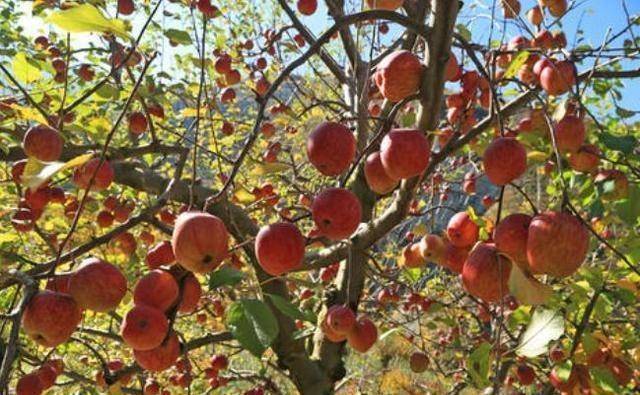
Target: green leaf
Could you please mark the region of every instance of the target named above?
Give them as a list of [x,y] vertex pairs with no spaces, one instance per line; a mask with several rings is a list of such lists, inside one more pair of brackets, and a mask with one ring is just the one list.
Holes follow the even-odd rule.
[[620,218],[629,225],[634,226],[640,216],[640,189],[637,185],[633,185],[629,187],[629,193],[627,198],[621,201],[615,202],[615,211]]
[[282,297],[278,295],[270,294],[266,293],[265,295],[268,297],[275,306],[280,311],[291,318],[311,322],[313,323],[316,322],[316,318],[314,314],[310,312],[302,312],[299,308],[289,301]]
[[458,24],[457,26],[456,24],[456,29],[459,34],[463,38],[467,41],[471,41],[472,37],[472,34],[470,30],[463,24]]
[[619,151],[626,154],[630,154],[637,145],[638,142],[636,138],[632,136],[619,136],[606,132],[598,134],[599,140],[608,148],[617,151]]
[[602,367],[596,367],[590,369],[591,376],[595,385],[600,388],[604,391],[608,393],[620,394],[622,391],[615,378],[609,369]]
[[490,354],[492,347],[488,342],[483,342],[473,351],[467,360],[467,365],[469,373],[477,388],[481,388],[489,385],[488,375],[491,361]]
[[550,310],[541,309],[537,309],[533,314],[531,321],[522,337],[519,345],[516,350],[516,354],[526,357],[532,358],[547,352],[549,342],[558,339],[564,332],[564,319],[558,312]]
[[209,277],[209,290],[212,290],[221,286],[233,286],[240,282],[245,276],[242,272],[229,266],[225,266],[213,272]]
[[514,77],[521,67],[525,64],[531,54],[527,51],[521,51],[516,57],[510,64],[504,74],[504,78],[510,78]]
[[169,29],[164,32],[164,34],[172,43],[184,45],[188,45],[192,43],[192,39],[188,32],[181,30],[173,29]]
[[124,21],[116,19],[107,19],[102,12],[92,5],[84,3],[71,8],[54,12],[46,18],[46,21],[54,24],[64,31],[75,33],[105,33],[110,32],[124,39],[130,39]]
[[228,309],[226,315],[226,323],[227,327],[235,339],[246,349],[257,357],[261,356],[277,337],[279,329],[277,321],[268,306],[263,301],[252,299],[244,299],[234,302]]
[[37,63],[27,58],[23,52],[19,52],[14,56],[12,64],[13,73],[16,78],[22,82],[28,84],[38,80],[42,77],[41,71]]

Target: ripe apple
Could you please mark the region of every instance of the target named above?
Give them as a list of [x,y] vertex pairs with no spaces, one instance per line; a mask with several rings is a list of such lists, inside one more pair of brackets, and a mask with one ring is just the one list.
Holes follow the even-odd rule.
[[133,352],[135,361],[144,369],[153,372],[161,372],[171,367],[177,360],[180,355],[180,343],[176,334],[172,331],[167,337],[161,345],[153,349],[144,351],[136,350]]
[[356,196],[349,190],[341,188],[328,188],[318,194],[315,198],[312,204],[311,209],[313,221],[320,231],[322,235],[332,240],[340,240],[351,236],[360,224],[362,213],[360,202]]
[[456,273],[461,274],[465,262],[468,256],[471,247],[458,247],[453,244],[447,240],[443,240],[445,245],[444,253],[441,265],[452,271]]
[[52,387],[54,385],[57,378],[58,374],[55,368],[51,365],[43,364],[40,368],[33,372],[39,379],[42,385],[45,390]]
[[565,277],[574,273],[580,266],[586,257],[589,245],[589,236],[588,231],[581,221],[569,213],[549,211],[538,215],[533,218],[529,227],[527,242],[527,254],[529,265],[534,273],[542,273],[557,277]]
[[165,240],[165,241],[160,242],[151,248],[147,253],[145,260],[146,265],[151,269],[156,269],[164,265],[170,265],[175,262],[175,258],[172,246],[170,241]]
[[375,82],[382,96],[392,102],[398,102],[418,92],[420,88],[422,77],[422,65],[419,59],[409,51],[404,50],[400,51],[396,51],[386,56],[377,67],[374,77]]
[[22,317],[22,326],[26,334],[39,344],[46,347],[54,347],[68,340],[77,327],[82,318],[82,311],[72,297],[66,294],[44,290],[37,293],[29,302]]
[[586,173],[591,173],[597,170],[600,163],[600,157],[601,153],[598,147],[592,144],[585,144],[580,147],[577,152],[569,153],[568,158],[568,162],[571,168],[576,171]]
[[561,152],[577,152],[584,143],[586,133],[586,129],[583,120],[574,115],[567,114],[554,126],[554,134],[557,147]]
[[424,266],[426,263],[426,261],[422,255],[421,252],[419,243],[413,243],[404,247],[402,252],[404,260],[404,266],[408,268],[416,268]]
[[335,332],[329,327],[327,323],[326,318],[322,321],[321,325],[321,329],[325,336],[328,340],[334,343],[338,343],[342,342],[346,340],[347,336],[346,334],[339,334]]
[[117,9],[119,14],[124,15],[130,15],[134,12],[135,8],[133,0],[118,0],[117,5]]
[[535,379],[535,374],[534,370],[531,366],[521,363],[516,367],[516,373],[518,380],[521,385],[526,386],[532,384]]
[[351,131],[345,126],[339,123],[333,122],[323,122],[314,129],[308,136],[306,145],[307,155],[310,162],[319,172],[327,176],[337,176],[347,170],[355,157],[356,151],[356,141]]
[[456,56],[451,52],[447,61],[444,74],[445,81],[455,82],[461,79],[462,75],[462,71],[457,60]]
[[538,26],[542,24],[544,17],[543,11],[541,7],[539,5],[535,5],[527,12],[526,16],[530,23],[536,26]]
[[366,160],[364,166],[364,172],[366,181],[370,189],[377,194],[382,195],[389,193],[395,189],[399,183],[398,180],[391,178],[386,172],[382,163],[379,151],[369,155]]
[[443,260],[445,253],[445,243],[440,236],[433,234],[428,234],[421,239],[419,243],[419,248],[420,254],[426,261],[441,264]]
[[114,220],[114,217],[109,211],[103,210],[98,213],[96,220],[96,222],[100,227],[105,228],[109,227],[113,224]]
[[570,91],[575,84],[576,80],[576,72],[574,64],[569,61],[560,61],[542,69],[540,73],[540,83],[543,89],[549,94],[553,96],[558,96]]
[[60,158],[63,148],[64,142],[59,132],[52,128],[46,125],[37,125],[28,129],[23,138],[22,145],[26,156],[34,158],[41,161],[48,162],[56,161]]
[[181,296],[182,296],[178,307],[178,311],[182,313],[191,313],[195,311],[202,294],[201,286],[198,280],[194,274],[188,273],[182,280],[181,285],[182,289]]
[[425,353],[418,351],[411,353],[409,361],[409,365],[411,370],[415,373],[423,373],[428,369],[429,365],[429,359]]
[[486,175],[493,184],[501,186],[508,184],[521,176],[526,171],[527,163],[527,156],[526,149],[515,138],[507,137],[497,137],[486,149],[483,156],[483,164]]
[[148,121],[146,117],[142,112],[136,111],[137,112],[132,112],[129,116],[128,120],[129,124],[129,131],[134,135],[139,135],[143,133],[147,130],[148,126]]
[[163,311],[151,306],[140,305],[136,305],[127,313],[121,325],[121,335],[126,344],[135,350],[151,350],[161,345],[166,336],[169,329],[169,323]]
[[511,269],[511,262],[507,259],[499,254],[494,244],[490,243],[479,243],[471,250],[462,270],[462,281],[465,288],[470,294],[488,303],[498,302],[509,293],[508,282]]
[[532,218],[531,216],[519,213],[510,215],[501,220],[495,228],[493,237],[496,248],[502,253],[509,256],[515,263],[527,265],[527,247],[528,231]]
[[217,371],[219,371],[227,369],[229,365],[229,361],[227,356],[222,354],[217,354],[213,356],[212,356],[210,360],[210,364],[211,368]]
[[286,222],[282,222],[269,225],[261,228],[255,239],[255,248],[257,260],[264,271],[273,276],[280,276],[302,266],[305,250],[305,240],[302,234],[294,224]]
[[134,288],[134,301],[135,305],[144,305],[154,307],[160,310],[165,311],[172,307],[178,298],[179,290],[178,284],[172,275],[168,272],[157,269],[151,271],[140,279]]
[[377,329],[374,323],[369,318],[361,317],[356,322],[351,330],[347,335],[347,341],[351,348],[361,353],[366,353],[373,345],[377,340]]
[[232,58],[227,54],[222,54],[216,58],[214,65],[215,71],[221,74],[226,74],[231,71],[232,65]]
[[356,322],[356,315],[349,307],[342,305],[334,305],[329,308],[327,312],[326,321],[327,325],[331,330],[333,332],[340,335],[347,335],[353,328]]
[[623,199],[628,196],[629,181],[624,173],[618,170],[612,169],[603,170],[605,169],[599,171],[594,180],[596,184],[604,183],[613,181],[613,190],[604,192],[602,196],[604,200],[613,201]]
[[478,241],[479,233],[479,227],[471,218],[467,212],[459,212],[450,218],[447,227],[447,235],[450,242],[457,247],[470,247]]
[[318,4],[317,5],[317,0],[298,0],[297,4],[297,8],[300,13],[307,16],[312,15],[316,12]]
[[217,217],[207,213],[195,212],[186,212],[179,215],[176,220],[171,242],[176,260],[186,269],[198,273],[206,273],[215,269],[227,255],[229,235],[223,222]]
[[36,373],[30,373],[23,376],[18,379],[16,386],[16,395],[39,395],[44,392],[45,389],[40,379]]
[[113,310],[118,306],[125,295],[127,290],[127,280],[117,267],[101,260],[96,258],[88,258],[83,261],[80,267],[71,274],[69,281],[69,292],[81,308],[92,310],[98,312],[105,312]]
[[549,375],[549,381],[554,388],[559,391],[565,393],[570,393],[578,383],[577,371],[575,367],[573,367],[570,374],[566,381],[561,379],[555,367]]
[[398,180],[411,178],[419,175],[424,172],[429,162],[430,156],[430,146],[428,141],[422,132],[412,129],[394,129],[387,134],[383,139],[380,146],[380,156],[382,164],[387,175],[392,178]]
[[76,169],[73,176],[73,181],[79,188],[86,189],[89,185],[92,176],[96,173],[91,190],[96,191],[100,191],[108,188],[113,180],[114,178],[114,172],[110,163],[106,160],[99,166],[100,162],[100,158],[92,158],[84,164]]

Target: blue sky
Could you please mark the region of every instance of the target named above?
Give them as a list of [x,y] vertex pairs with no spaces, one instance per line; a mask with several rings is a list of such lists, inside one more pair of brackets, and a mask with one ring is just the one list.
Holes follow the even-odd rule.
[[[562,29],[567,36],[571,46],[578,30],[582,31],[583,41],[579,44],[587,44],[598,48],[606,36],[608,28],[612,28],[612,34],[617,32],[627,25],[627,19],[623,6],[623,0],[578,0],[580,4],[577,9],[564,16],[562,23]],[[484,43],[488,41],[491,16],[491,9],[484,4],[492,4],[490,0],[465,0],[466,5],[462,10],[458,23],[463,23],[472,33],[474,41]],[[640,111],[640,79],[622,81],[624,86],[622,106],[630,110]],[[312,16],[303,18],[304,22],[318,35],[328,26],[330,21],[323,1],[320,1],[319,10]],[[625,0],[628,11],[631,16],[640,15],[640,0]],[[521,15],[536,4],[537,0],[521,0],[522,10]],[[514,35],[519,33],[518,29],[511,25],[507,27],[507,40]],[[629,34],[625,34],[611,45],[621,48],[623,40],[630,38]],[[640,61],[624,63],[625,68],[640,68]],[[494,33],[494,38],[500,38],[501,21],[495,28],[499,33]],[[640,38],[640,24],[635,29],[636,35]],[[548,15],[545,21],[551,21]],[[500,8],[497,15],[501,15]],[[552,29],[558,29],[557,25]]]
[[[629,12],[632,16],[640,13],[640,0],[577,0],[582,4],[575,10],[563,18],[563,28],[571,44],[579,28],[584,32],[584,44],[589,44],[597,48],[603,40],[610,26],[615,33],[626,25],[626,18],[623,8],[623,1],[625,1]],[[463,24],[472,32],[474,42],[487,43],[491,17],[490,7],[482,4],[491,4],[492,0],[465,0],[466,4],[461,13],[458,23]],[[640,79],[623,81],[625,88],[623,94],[622,106],[631,110],[640,110]],[[322,0],[317,11],[312,17],[302,17],[303,21],[318,36],[332,23]],[[35,23],[31,16],[31,2],[20,3],[25,14],[22,21],[27,34],[34,36],[44,33],[43,28],[51,27],[41,23]],[[88,35],[76,34],[73,38],[73,45],[85,45],[96,38]],[[175,50],[166,43],[162,47],[169,53],[164,54],[163,59],[172,59],[171,52],[193,50],[185,47]],[[536,0],[521,0],[523,13],[536,4]],[[143,15],[138,15],[133,20],[135,33],[144,20]],[[512,24],[507,27],[507,40],[514,35],[520,33]],[[624,63],[624,68],[640,68],[640,61]],[[501,22],[495,26],[494,38],[500,38]],[[612,45],[620,47],[623,39],[630,38],[627,33]],[[182,5],[167,3],[166,7],[181,7]],[[636,26],[636,33],[640,37],[640,26]],[[349,2],[353,4],[360,4],[361,0]],[[387,36],[392,38],[394,30]],[[295,1],[290,4],[295,7]]]

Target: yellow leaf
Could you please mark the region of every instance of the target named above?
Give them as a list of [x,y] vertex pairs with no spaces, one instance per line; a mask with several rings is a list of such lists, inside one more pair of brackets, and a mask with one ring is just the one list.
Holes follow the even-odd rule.
[[544,284],[540,282],[532,276],[526,274],[517,264],[513,264],[512,267],[509,279],[509,290],[519,303],[525,305],[537,305],[544,304],[552,296],[553,292],[552,287]]
[[197,115],[197,109],[195,108],[183,108],[181,112],[181,116],[186,118],[191,117],[196,117]]
[[54,24],[64,31],[75,33],[113,33],[124,39],[130,39],[125,23],[122,20],[106,18],[102,12],[97,8],[90,4],[85,3],[63,10],[56,11],[47,17],[46,21]]
[[19,80],[23,82],[28,84],[32,82],[36,81],[40,79],[42,75],[40,69],[36,67],[35,62],[30,61],[23,52],[18,52],[13,58],[12,64],[13,72],[14,76]]
[[508,67],[504,74],[504,78],[513,78],[520,69],[526,62],[529,57],[530,53],[527,51],[521,51],[511,63]]
[[536,162],[542,163],[546,162],[547,158],[548,158],[548,154],[545,153],[540,151],[532,151],[527,154],[527,159]]
[[427,234],[428,232],[427,226],[423,223],[420,223],[413,227],[415,228],[411,229],[415,236],[423,236]]
[[249,192],[249,191],[242,187],[238,187],[234,192],[234,196],[240,204],[249,204],[255,201],[255,196]]
[[78,156],[65,163],[63,162],[59,162],[43,163],[33,158],[29,158],[22,177],[22,183],[27,187],[33,190],[38,188],[57,173],[65,170],[83,165],[85,163],[93,157],[93,153],[90,153]]
[[289,165],[281,163],[263,163],[265,164],[260,164],[253,168],[250,172],[252,176],[261,176],[269,174],[278,173],[289,169]]
[[41,124],[46,124],[48,123],[46,119],[36,109],[28,107],[24,107],[17,104],[12,104],[10,107],[14,110],[17,119],[33,121],[37,122]]
[[87,127],[87,130],[89,133],[103,135],[107,133],[111,128],[111,122],[107,119],[102,117],[98,117],[90,120]]

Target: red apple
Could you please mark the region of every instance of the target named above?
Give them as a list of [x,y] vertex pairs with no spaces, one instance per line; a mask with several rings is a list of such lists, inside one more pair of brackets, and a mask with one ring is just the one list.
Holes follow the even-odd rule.
[[531,216],[524,214],[512,214],[501,220],[494,230],[493,237],[497,250],[511,258],[514,262],[527,264],[527,245],[528,231],[532,218]]
[[509,293],[508,282],[511,269],[511,262],[507,259],[499,255],[498,251],[492,243],[480,243],[471,250],[462,270],[462,281],[465,289],[472,295],[488,303],[498,302]]
[[483,164],[486,175],[493,184],[501,186],[508,184],[521,176],[526,171],[527,163],[527,154],[523,145],[518,142],[515,138],[505,137],[499,137],[494,140],[486,149],[483,156]]
[[188,273],[182,280],[181,285],[182,289],[181,294],[181,300],[178,309],[179,312],[184,313],[191,313],[195,311],[202,294],[201,286],[197,278],[192,273]]
[[95,177],[91,189],[94,191],[100,191],[108,188],[113,180],[114,178],[114,172],[110,163],[106,159],[99,167],[100,159],[98,158],[93,158],[75,170],[73,177],[73,181],[79,188],[86,189],[95,172]]
[[529,265],[534,273],[542,273],[557,277],[565,277],[574,273],[585,260],[589,245],[589,236],[588,231],[581,221],[569,213],[548,211],[534,217],[529,227],[527,243],[527,254]]
[[134,296],[134,303],[137,305],[144,305],[154,307],[160,310],[165,311],[172,307],[178,298],[179,290],[178,284],[170,273],[162,270],[157,269],[150,272],[141,278],[136,285],[133,292]]
[[115,310],[125,295],[127,288],[127,280],[118,268],[108,263],[96,258],[90,258],[84,260],[79,268],[72,273],[69,280],[69,292],[81,308],[101,312]]
[[332,240],[339,240],[350,237],[360,224],[362,213],[360,202],[356,196],[349,190],[340,188],[328,188],[317,195],[312,204],[311,209],[313,221],[320,231],[322,235]]
[[306,147],[308,159],[313,166],[321,173],[327,176],[337,176],[347,170],[355,157],[356,151],[356,141],[351,131],[345,126],[341,124],[333,122],[324,122],[315,128],[313,132],[308,135]]
[[179,340],[176,334],[172,332],[167,337],[161,345],[151,350],[144,351],[134,350],[134,357],[137,363],[144,369],[153,372],[161,372],[171,367],[177,360],[181,353],[181,348]]
[[161,345],[166,336],[169,329],[169,322],[162,311],[154,307],[142,305],[136,305],[126,315],[121,325],[121,335],[125,343],[135,350],[151,350]]
[[399,181],[388,176],[381,161],[380,152],[376,152],[369,155],[365,161],[364,172],[366,181],[370,189],[377,194],[382,195],[389,193],[395,189],[399,182]]
[[28,129],[24,136],[22,144],[26,156],[35,158],[41,161],[48,162],[56,161],[60,158],[63,148],[64,142],[59,132],[49,126],[43,125],[37,125]]
[[351,348],[361,353],[366,353],[373,345],[377,340],[377,329],[374,323],[369,319],[365,317],[361,317],[356,322],[352,329],[347,336],[347,341]]
[[467,212],[459,212],[450,218],[447,227],[447,234],[448,238],[453,245],[457,247],[470,247],[478,241],[479,233],[479,229],[476,223],[471,218]]
[[22,317],[22,325],[24,332],[37,343],[46,347],[54,347],[67,341],[76,329],[82,318],[82,314],[81,310],[75,301],[70,295],[51,291],[41,291],[31,298],[27,306]]
[[375,82],[380,92],[384,97],[392,102],[398,102],[418,92],[420,88],[422,77],[422,65],[419,59],[409,51],[404,50],[400,51],[396,51],[388,55],[378,64],[374,77]]
[[305,240],[301,233],[294,224],[282,222],[266,226],[260,229],[255,241],[255,248],[257,260],[264,271],[273,276],[280,276],[293,270],[301,267],[304,258],[305,246]]
[[217,217],[207,213],[195,212],[186,212],[179,215],[176,220],[171,242],[176,260],[186,269],[198,273],[205,273],[214,270],[227,255],[229,234],[223,222]]
[[424,172],[429,162],[430,156],[430,145],[423,133],[417,130],[409,129],[394,129],[385,136],[382,141],[380,147],[380,156],[382,164],[387,175],[395,180],[412,178],[419,175]]

